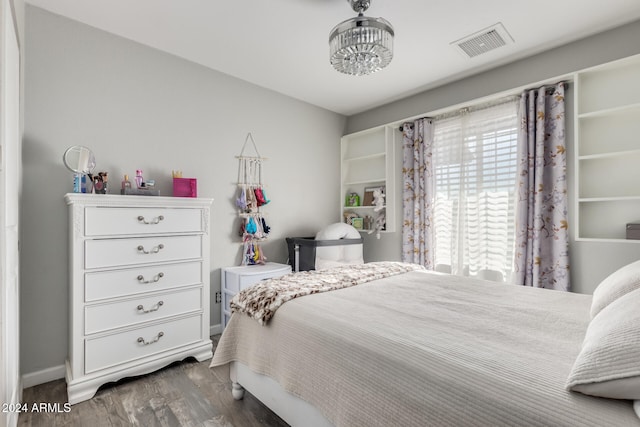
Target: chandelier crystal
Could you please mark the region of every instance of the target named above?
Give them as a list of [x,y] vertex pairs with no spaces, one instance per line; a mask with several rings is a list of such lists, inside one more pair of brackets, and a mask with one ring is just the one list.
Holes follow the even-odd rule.
[[354,11],[358,12],[358,16],[343,22],[334,27],[330,34],[329,40],[330,48],[330,61],[333,67],[338,71],[346,74],[359,76],[371,74],[384,68],[391,62],[393,55],[393,46],[394,30],[390,23],[382,18],[372,18],[364,16],[363,12],[369,7],[370,0],[349,0]]

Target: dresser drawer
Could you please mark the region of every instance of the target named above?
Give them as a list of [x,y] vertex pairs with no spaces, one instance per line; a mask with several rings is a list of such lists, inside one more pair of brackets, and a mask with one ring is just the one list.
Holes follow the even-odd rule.
[[202,324],[202,316],[198,315],[139,328],[97,338],[86,339],[85,346],[85,374],[145,357],[202,340],[203,335]]
[[154,208],[150,207],[128,208],[94,207],[88,207],[85,211],[85,236],[113,235],[150,234],[196,232],[203,231],[202,209]]
[[144,237],[136,238],[106,239],[85,240],[85,269],[99,268],[183,260],[201,258],[202,254],[201,235],[187,236]]
[[89,334],[160,319],[196,311],[202,310],[202,288],[198,287],[175,292],[155,294],[151,296],[142,296],[130,299],[101,304],[89,305],[85,307],[85,334]]
[[85,274],[85,301],[90,302],[108,298],[125,296],[203,283],[201,262],[187,262],[157,266],[143,266],[118,270],[93,272]]

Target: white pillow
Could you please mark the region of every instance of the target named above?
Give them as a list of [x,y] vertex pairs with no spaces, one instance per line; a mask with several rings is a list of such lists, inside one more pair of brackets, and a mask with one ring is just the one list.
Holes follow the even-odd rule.
[[633,406],[636,414],[640,419],[640,400],[635,400]]
[[587,329],[581,350],[573,366],[566,385],[567,389],[594,396],[619,399],[640,400],[640,289],[636,289],[617,299],[601,310],[591,321]]
[[640,289],[640,261],[636,261],[621,268],[614,272],[606,278],[598,285],[593,294],[593,298],[591,308],[591,317],[592,319],[605,307],[610,304],[618,298],[636,289]]
[[[316,248],[315,269],[321,270],[349,264],[364,264],[363,253],[363,243],[339,244],[327,246],[318,245]],[[361,239],[360,232],[351,225],[344,223],[335,223],[326,227],[318,232],[315,237],[316,240],[331,240],[354,239]]]

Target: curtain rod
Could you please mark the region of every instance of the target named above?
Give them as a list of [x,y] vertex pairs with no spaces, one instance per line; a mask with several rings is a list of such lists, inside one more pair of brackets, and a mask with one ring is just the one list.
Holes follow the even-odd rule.
[[[399,127],[399,130],[402,132],[404,130],[403,126],[407,126],[411,129],[415,128],[413,123],[405,123]],[[416,119],[417,120],[421,120],[425,119],[432,120],[432,118],[430,117],[422,117],[424,118]]]
[[[450,112],[441,114],[435,117],[424,117],[416,120],[426,119],[437,120],[444,118],[451,117],[461,113],[485,108],[508,102],[520,96],[515,94],[490,102],[482,103],[468,107],[459,108]],[[533,88],[527,88],[522,90],[521,93],[542,88],[546,86],[547,91],[556,89],[554,87],[561,83],[566,90],[570,82],[566,81],[560,81],[558,82],[540,86]],[[408,126],[412,130],[414,126],[413,123],[406,122],[399,126],[400,132],[404,131],[404,126]]]
[[569,85],[569,81],[560,81],[558,82],[546,85],[535,87],[523,89],[522,92],[528,92],[534,90],[538,90],[543,88],[547,91],[553,91],[557,85],[562,84],[564,89],[567,89]]

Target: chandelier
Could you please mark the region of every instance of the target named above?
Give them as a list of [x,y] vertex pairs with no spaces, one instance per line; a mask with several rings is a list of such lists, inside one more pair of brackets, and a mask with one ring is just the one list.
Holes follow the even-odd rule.
[[330,34],[329,40],[330,48],[330,61],[333,67],[338,71],[345,74],[361,76],[370,74],[380,70],[385,67],[391,62],[393,55],[393,44],[394,30],[390,23],[382,18],[372,18],[364,16],[363,12],[367,10],[370,4],[370,0],[348,0],[353,10],[358,13],[357,17],[345,21],[334,27]]

